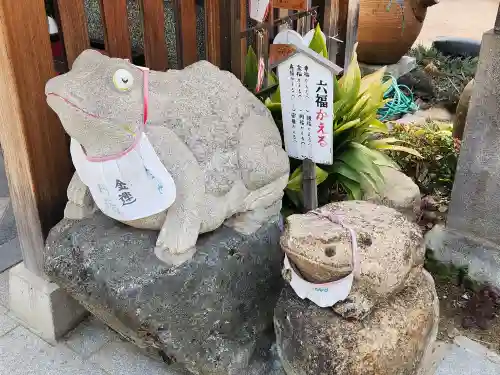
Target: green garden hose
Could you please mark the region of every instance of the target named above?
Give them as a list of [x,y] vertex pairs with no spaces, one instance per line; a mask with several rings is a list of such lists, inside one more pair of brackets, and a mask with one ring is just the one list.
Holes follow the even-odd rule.
[[388,79],[392,80],[392,84],[384,95],[384,99],[393,99],[378,111],[380,121],[383,121],[398,118],[405,114],[414,112],[420,108],[415,104],[413,94],[410,88],[405,85],[399,85],[394,77],[391,74]]

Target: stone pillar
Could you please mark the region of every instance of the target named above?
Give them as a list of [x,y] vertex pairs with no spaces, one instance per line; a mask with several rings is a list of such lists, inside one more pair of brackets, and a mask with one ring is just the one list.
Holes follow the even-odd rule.
[[446,262],[451,262],[459,266],[468,266],[470,276],[479,281],[489,281],[500,288],[500,105],[500,36],[497,31],[492,30],[484,34],[475,85],[469,109],[457,173],[455,180],[446,228],[436,227],[426,237],[427,247],[434,251],[437,259]]

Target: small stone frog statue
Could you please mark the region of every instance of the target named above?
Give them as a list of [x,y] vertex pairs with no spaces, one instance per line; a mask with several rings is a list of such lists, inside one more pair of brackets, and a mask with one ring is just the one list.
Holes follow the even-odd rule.
[[65,211],[66,219],[80,219],[90,216],[98,208],[108,216],[136,228],[160,230],[154,254],[161,260],[172,265],[181,264],[193,256],[199,234],[212,231],[224,224],[246,234],[256,231],[263,223],[279,214],[283,192],[288,180],[289,162],[278,130],[267,108],[245,88],[235,76],[204,61],[198,62],[181,71],[155,72],[133,65],[127,60],[110,58],[92,50],[86,50],[76,59],[70,72],[52,79],[46,85],[47,103],[58,115],[71,140],[71,152],[76,171],[68,188],[68,202]]

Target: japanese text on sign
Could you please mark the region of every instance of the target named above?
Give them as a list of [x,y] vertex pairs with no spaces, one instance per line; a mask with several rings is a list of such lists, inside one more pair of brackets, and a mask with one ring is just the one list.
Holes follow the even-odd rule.
[[304,54],[299,53],[281,64],[278,69],[281,92],[285,145],[289,156],[302,160],[309,159],[318,164],[333,164],[333,154],[333,72]]

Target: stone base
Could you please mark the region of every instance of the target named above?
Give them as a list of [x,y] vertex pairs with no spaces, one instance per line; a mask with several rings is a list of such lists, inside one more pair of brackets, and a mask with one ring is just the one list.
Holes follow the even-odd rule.
[[469,276],[474,280],[481,282],[486,282],[500,288],[500,247],[491,242],[477,238],[467,236],[454,230],[438,225],[425,235],[426,248],[433,251],[436,259],[444,263],[451,263],[459,267],[467,267]]
[[[408,56],[403,56],[399,62],[392,65],[388,65],[386,73],[391,75],[397,79],[413,70],[417,67],[416,59],[412,57]],[[363,63],[359,63],[362,75],[367,75],[372,73],[384,67],[384,65],[371,65]]]
[[406,286],[401,292],[379,305],[371,315],[362,320],[345,320],[330,309],[322,309],[308,301],[299,299],[290,287],[285,287],[275,310],[275,323],[278,351],[287,375],[315,375],[319,374],[346,375],[404,375],[425,374],[426,370],[422,365],[428,363],[438,331],[439,315],[439,302],[432,277],[425,271],[407,281]]
[[254,234],[243,235],[226,226],[200,237],[193,259],[177,267],[170,267],[158,260],[153,252],[158,232],[135,229],[117,222],[99,213],[80,221],[64,220],[51,231],[45,251],[45,272],[95,315],[123,336],[151,352],[160,352],[166,363],[181,366],[198,375],[265,375],[273,373],[262,369],[269,367],[268,352],[274,337],[272,327],[274,307],[283,285],[281,276],[282,254],[278,244],[280,233],[278,217],[265,224]]
[[26,269],[23,262],[10,270],[9,277],[10,308],[15,316],[35,333],[50,343],[55,343],[57,339],[61,337],[74,327],[88,314],[86,310],[64,291],[55,284],[37,276]]

